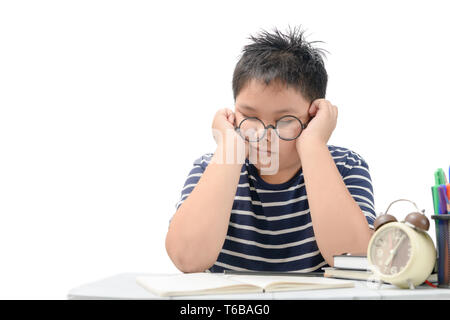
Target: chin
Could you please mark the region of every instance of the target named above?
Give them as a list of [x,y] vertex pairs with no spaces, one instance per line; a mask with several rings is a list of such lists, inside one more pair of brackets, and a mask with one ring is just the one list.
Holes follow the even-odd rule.
[[249,161],[260,171],[264,171],[260,174],[267,175],[272,175],[278,173],[280,169],[280,159],[278,154],[270,154],[270,157],[269,155],[265,156],[262,158],[258,157],[256,162],[251,160],[255,160],[250,156],[249,157]]

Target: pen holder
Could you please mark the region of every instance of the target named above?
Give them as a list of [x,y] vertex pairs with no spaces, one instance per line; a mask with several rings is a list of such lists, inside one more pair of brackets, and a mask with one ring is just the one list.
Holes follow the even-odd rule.
[[450,236],[449,238],[450,230],[450,214],[443,214],[439,215],[433,215],[430,217],[436,221],[436,231],[437,253],[438,279],[438,286],[444,288],[450,288]]

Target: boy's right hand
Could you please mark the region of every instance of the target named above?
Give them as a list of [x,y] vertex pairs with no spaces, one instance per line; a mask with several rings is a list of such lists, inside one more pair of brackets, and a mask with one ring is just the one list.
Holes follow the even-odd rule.
[[[217,111],[214,117],[212,125],[213,136],[219,148],[225,152],[236,152],[237,148],[245,148],[245,156],[247,159],[249,152],[249,147],[247,142],[237,133],[235,129],[236,125],[236,115],[230,108],[224,108]],[[231,146],[236,146],[232,148],[228,148]]]

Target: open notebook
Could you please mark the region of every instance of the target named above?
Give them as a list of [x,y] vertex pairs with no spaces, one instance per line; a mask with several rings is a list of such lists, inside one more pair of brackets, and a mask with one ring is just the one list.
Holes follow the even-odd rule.
[[354,287],[354,281],[332,279],[321,277],[288,276],[234,275],[229,275],[218,273],[208,273],[200,272],[198,273],[177,274],[169,275],[155,275],[137,276],[136,282],[149,291],[160,296],[175,296],[194,295],[217,294],[240,293],[304,290],[332,288],[337,288]]

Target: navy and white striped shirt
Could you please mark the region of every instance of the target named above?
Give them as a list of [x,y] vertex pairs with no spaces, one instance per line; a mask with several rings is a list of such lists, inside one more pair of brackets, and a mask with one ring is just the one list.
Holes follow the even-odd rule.
[[[242,167],[239,182],[233,204],[226,238],[222,249],[214,265],[207,271],[214,272],[221,272],[225,269],[238,270],[311,272],[328,266],[320,252],[316,242],[311,219],[302,168],[287,182],[280,184],[270,184],[264,181],[258,173],[257,169],[247,158]],[[374,196],[369,168],[365,160],[358,154],[345,148],[328,145],[329,150],[343,179],[350,193],[361,209],[368,222],[368,227],[373,229],[373,223],[376,217],[374,206]],[[208,153],[195,160],[181,193],[181,199],[176,205],[177,209],[193,190],[214,154]]]

